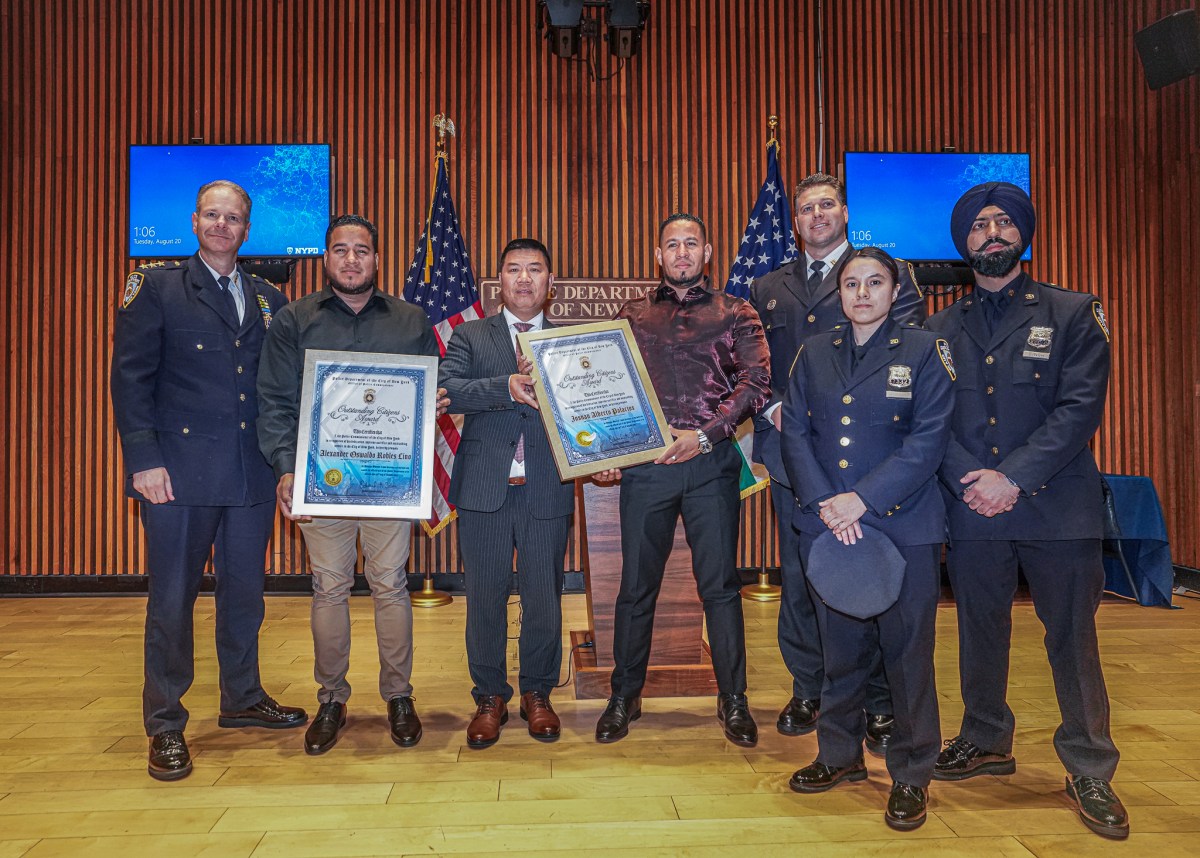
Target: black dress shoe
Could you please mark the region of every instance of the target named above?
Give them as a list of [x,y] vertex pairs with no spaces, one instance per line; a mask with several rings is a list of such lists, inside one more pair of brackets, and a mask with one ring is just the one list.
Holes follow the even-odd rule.
[[163,781],[171,781],[181,779],[189,775],[194,767],[182,731],[170,730],[155,735],[149,740],[148,772],[151,777]]
[[1083,776],[1073,776],[1066,779],[1066,790],[1069,797],[1074,801],[1081,820],[1093,832],[1110,839],[1126,839],[1129,834],[1129,825],[1127,812],[1120,800],[1113,791],[1109,782],[1098,778]]
[[894,717],[889,714],[868,714],[866,720],[866,729],[865,746],[867,751],[878,757],[885,757],[894,724]]
[[303,708],[283,706],[269,696],[264,696],[260,701],[248,708],[237,712],[221,712],[217,724],[223,728],[256,727],[275,729],[297,728],[304,725],[309,718]]
[[320,705],[316,716],[306,732],[304,739],[304,751],[310,755],[321,755],[335,746],[338,740],[340,731],[346,724],[346,705],[338,702],[327,702]]
[[718,694],[717,709],[717,718],[723,726],[725,736],[730,742],[743,747],[754,747],[757,743],[758,733],[757,726],[751,714],[746,694]]
[[411,747],[416,745],[422,737],[422,725],[415,709],[413,698],[409,696],[398,696],[388,700],[388,716],[391,738],[399,747]]
[[789,787],[794,791],[802,793],[817,793],[826,791],[844,780],[852,782],[866,780],[868,773],[861,759],[851,765],[844,767],[833,767],[816,761],[794,773],[789,782]]
[[799,736],[807,734],[815,730],[819,714],[819,700],[793,697],[780,713],[777,722],[777,730],[782,734],[790,736]]
[[957,781],[984,774],[1003,775],[1013,774],[1016,769],[1015,759],[1009,754],[992,753],[984,750],[960,735],[951,740],[946,740],[945,747],[937,759],[932,777],[936,780],[947,781]]
[[925,789],[917,786],[896,782],[893,785],[885,813],[885,821],[889,827],[902,831],[914,830],[924,824],[926,817],[927,796]]
[[627,735],[630,722],[637,720],[641,717],[640,696],[631,698],[611,697],[604,711],[598,720],[595,731],[596,741],[602,743],[611,743],[619,740]]

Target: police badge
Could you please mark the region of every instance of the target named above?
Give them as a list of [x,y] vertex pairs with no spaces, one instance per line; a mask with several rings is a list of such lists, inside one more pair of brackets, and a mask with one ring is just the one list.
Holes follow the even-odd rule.
[[890,365],[888,371],[886,397],[892,399],[912,399],[912,371],[910,367],[905,365]]
[[1053,327],[1031,326],[1027,339],[1026,348],[1023,352],[1023,357],[1028,359],[1049,360],[1053,334]]

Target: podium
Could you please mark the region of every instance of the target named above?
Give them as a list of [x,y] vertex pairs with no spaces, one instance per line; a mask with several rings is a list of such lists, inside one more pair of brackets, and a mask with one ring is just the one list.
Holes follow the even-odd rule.
[[[602,699],[609,698],[615,605],[620,585],[622,556],[619,523],[619,484],[604,486],[585,479],[576,481],[577,506],[586,591],[588,629],[571,632],[577,699]],[[716,696],[717,688],[705,635],[703,608],[691,569],[691,555],[681,521],[676,526],[675,538],[657,603],[649,667],[642,695],[648,697],[687,696]]]

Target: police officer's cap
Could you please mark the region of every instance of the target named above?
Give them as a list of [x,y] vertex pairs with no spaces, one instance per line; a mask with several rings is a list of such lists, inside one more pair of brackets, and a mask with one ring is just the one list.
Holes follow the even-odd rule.
[[850,546],[839,541],[832,531],[825,531],[814,541],[809,555],[806,574],[814,589],[828,607],[856,618],[867,619],[881,614],[896,602],[901,588],[906,562],[891,540],[881,531],[860,523],[863,536]]

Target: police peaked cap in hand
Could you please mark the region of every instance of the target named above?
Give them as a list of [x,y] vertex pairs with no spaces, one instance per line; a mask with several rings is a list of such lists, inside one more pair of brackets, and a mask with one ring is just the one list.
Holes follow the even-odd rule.
[[977,185],[965,192],[954,206],[951,216],[951,236],[958,251],[965,260],[969,258],[967,238],[972,224],[983,209],[993,205],[1007,213],[1019,231],[1024,245],[1028,246],[1036,229],[1036,214],[1030,197],[1023,189],[1009,182],[989,182]]
[[829,529],[816,538],[810,550],[806,571],[809,582],[825,604],[832,609],[859,619],[867,619],[881,614],[895,603],[900,593],[906,562],[892,541],[881,530],[860,523],[863,536],[852,545],[842,544]]

